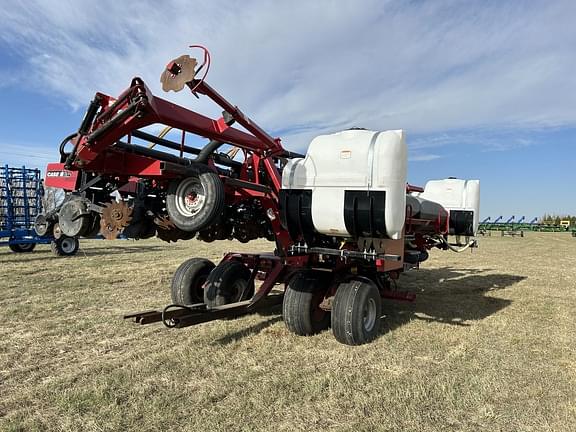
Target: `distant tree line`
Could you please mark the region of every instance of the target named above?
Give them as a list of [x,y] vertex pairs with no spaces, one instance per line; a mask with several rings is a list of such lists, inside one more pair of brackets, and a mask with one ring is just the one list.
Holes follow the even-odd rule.
[[560,225],[560,222],[566,220],[570,220],[571,227],[572,226],[576,226],[576,216],[567,215],[545,214],[544,215],[540,220],[540,223],[547,224]]

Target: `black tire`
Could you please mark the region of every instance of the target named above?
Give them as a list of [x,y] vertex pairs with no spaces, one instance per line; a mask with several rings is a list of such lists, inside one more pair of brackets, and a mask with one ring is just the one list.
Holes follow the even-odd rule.
[[210,274],[205,285],[204,292],[204,303],[210,308],[249,299],[254,295],[254,285],[250,283],[251,272],[243,263],[236,261],[226,261],[218,264]]
[[186,261],[180,265],[174,274],[171,285],[171,295],[173,303],[187,305],[200,303],[204,302],[203,287],[210,273],[214,269],[215,264],[207,259],[197,258],[193,258]]
[[286,327],[292,332],[301,336],[307,336],[316,334],[328,328],[330,324],[330,313],[319,308],[328,287],[329,280],[325,272],[309,271],[300,271],[290,280],[286,287],[283,302],[283,317]]
[[33,251],[36,245],[35,243],[17,243],[15,244],[10,244],[9,247],[13,252],[18,253],[28,253]]
[[58,256],[74,256],[78,252],[79,246],[79,239],[62,235],[59,239],[54,239],[51,243],[51,249],[54,254]]
[[375,285],[361,280],[354,280],[347,283],[343,283],[338,288],[332,306],[332,316],[331,323],[334,336],[340,342],[349,345],[359,345],[370,342],[376,338],[380,329],[381,313],[381,299],[379,291]]
[[184,231],[191,232],[195,232],[206,228],[216,221],[224,209],[224,187],[222,182],[218,175],[211,171],[206,171],[194,176],[190,176],[185,178],[172,181],[169,185],[166,198],[166,208],[171,221],[179,228]]

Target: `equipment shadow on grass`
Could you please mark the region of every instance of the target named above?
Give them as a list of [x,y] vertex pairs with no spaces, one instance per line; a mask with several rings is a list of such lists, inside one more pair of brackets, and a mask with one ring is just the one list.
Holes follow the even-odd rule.
[[[421,320],[459,326],[469,326],[471,321],[481,320],[501,310],[511,304],[511,300],[485,296],[486,293],[504,289],[527,278],[523,276],[504,274],[484,274],[490,270],[445,268],[420,270],[403,275],[399,284],[399,289],[417,293],[416,301],[410,303],[383,299],[383,314],[380,336],[392,331],[413,320]],[[272,316],[267,320],[227,335],[213,342],[219,345],[226,345],[257,334],[281,320],[281,306],[277,306],[257,313],[262,316]]]
[[417,294],[416,300],[411,303],[395,301],[384,301],[381,334],[385,334],[413,320],[421,320],[459,326],[470,326],[472,321],[477,321],[488,317],[510,305],[513,301],[484,295],[488,293],[504,289],[524,280],[525,276],[506,274],[484,274],[490,270],[464,269],[456,269],[449,267],[421,270],[404,275],[400,284],[402,290],[406,290]]
[[267,320],[227,335],[214,341],[214,344],[219,345],[227,345],[234,342],[238,341],[246,337],[254,336],[258,334],[267,328],[282,320],[281,311],[278,307],[274,307],[276,316],[268,319]]
[[79,255],[84,253],[88,256],[129,253],[134,252],[134,253],[147,252],[161,251],[167,249],[161,245],[155,246],[148,245],[146,246],[130,245],[132,246],[119,246],[91,247],[84,249],[81,248],[79,251]]

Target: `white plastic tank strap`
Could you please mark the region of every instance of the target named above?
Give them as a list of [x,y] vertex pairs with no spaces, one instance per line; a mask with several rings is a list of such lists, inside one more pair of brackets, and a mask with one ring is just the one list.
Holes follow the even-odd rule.
[[290,189],[294,188],[294,181],[296,169],[300,161],[296,161],[291,164],[290,167],[288,188]]
[[367,156],[368,160],[369,175],[368,182],[368,191],[371,188],[373,179],[374,159],[374,150],[375,144],[379,135],[383,132],[381,131],[377,132],[375,132],[371,139],[371,141],[369,145]]

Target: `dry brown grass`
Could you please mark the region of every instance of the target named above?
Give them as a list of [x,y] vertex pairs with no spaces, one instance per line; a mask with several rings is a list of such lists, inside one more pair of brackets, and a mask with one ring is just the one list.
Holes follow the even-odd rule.
[[120,320],[122,313],[159,307],[169,302],[168,284],[174,269],[188,256],[204,256],[217,259],[227,250],[269,249],[267,242],[249,244],[181,242],[171,246],[158,241],[124,242],[83,242],[81,254],[71,259],[54,258],[45,246],[30,255],[16,255],[3,248],[0,253],[0,430],[156,431],[161,430],[274,430],[519,431],[576,431],[576,346],[574,342],[576,299],[576,240],[565,234],[542,233],[520,238],[486,238],[472,255],[435,251],[422,270],[404,275],[399,287],[419,292],[415,304],[388,302],[382,334],[374,343],[359,347],[340,345],[328,331],[313,337],[296,337],[285,329],[278,310],[234,320],[220,321],[180,330],[169,330],[160,325],[142,327]]

